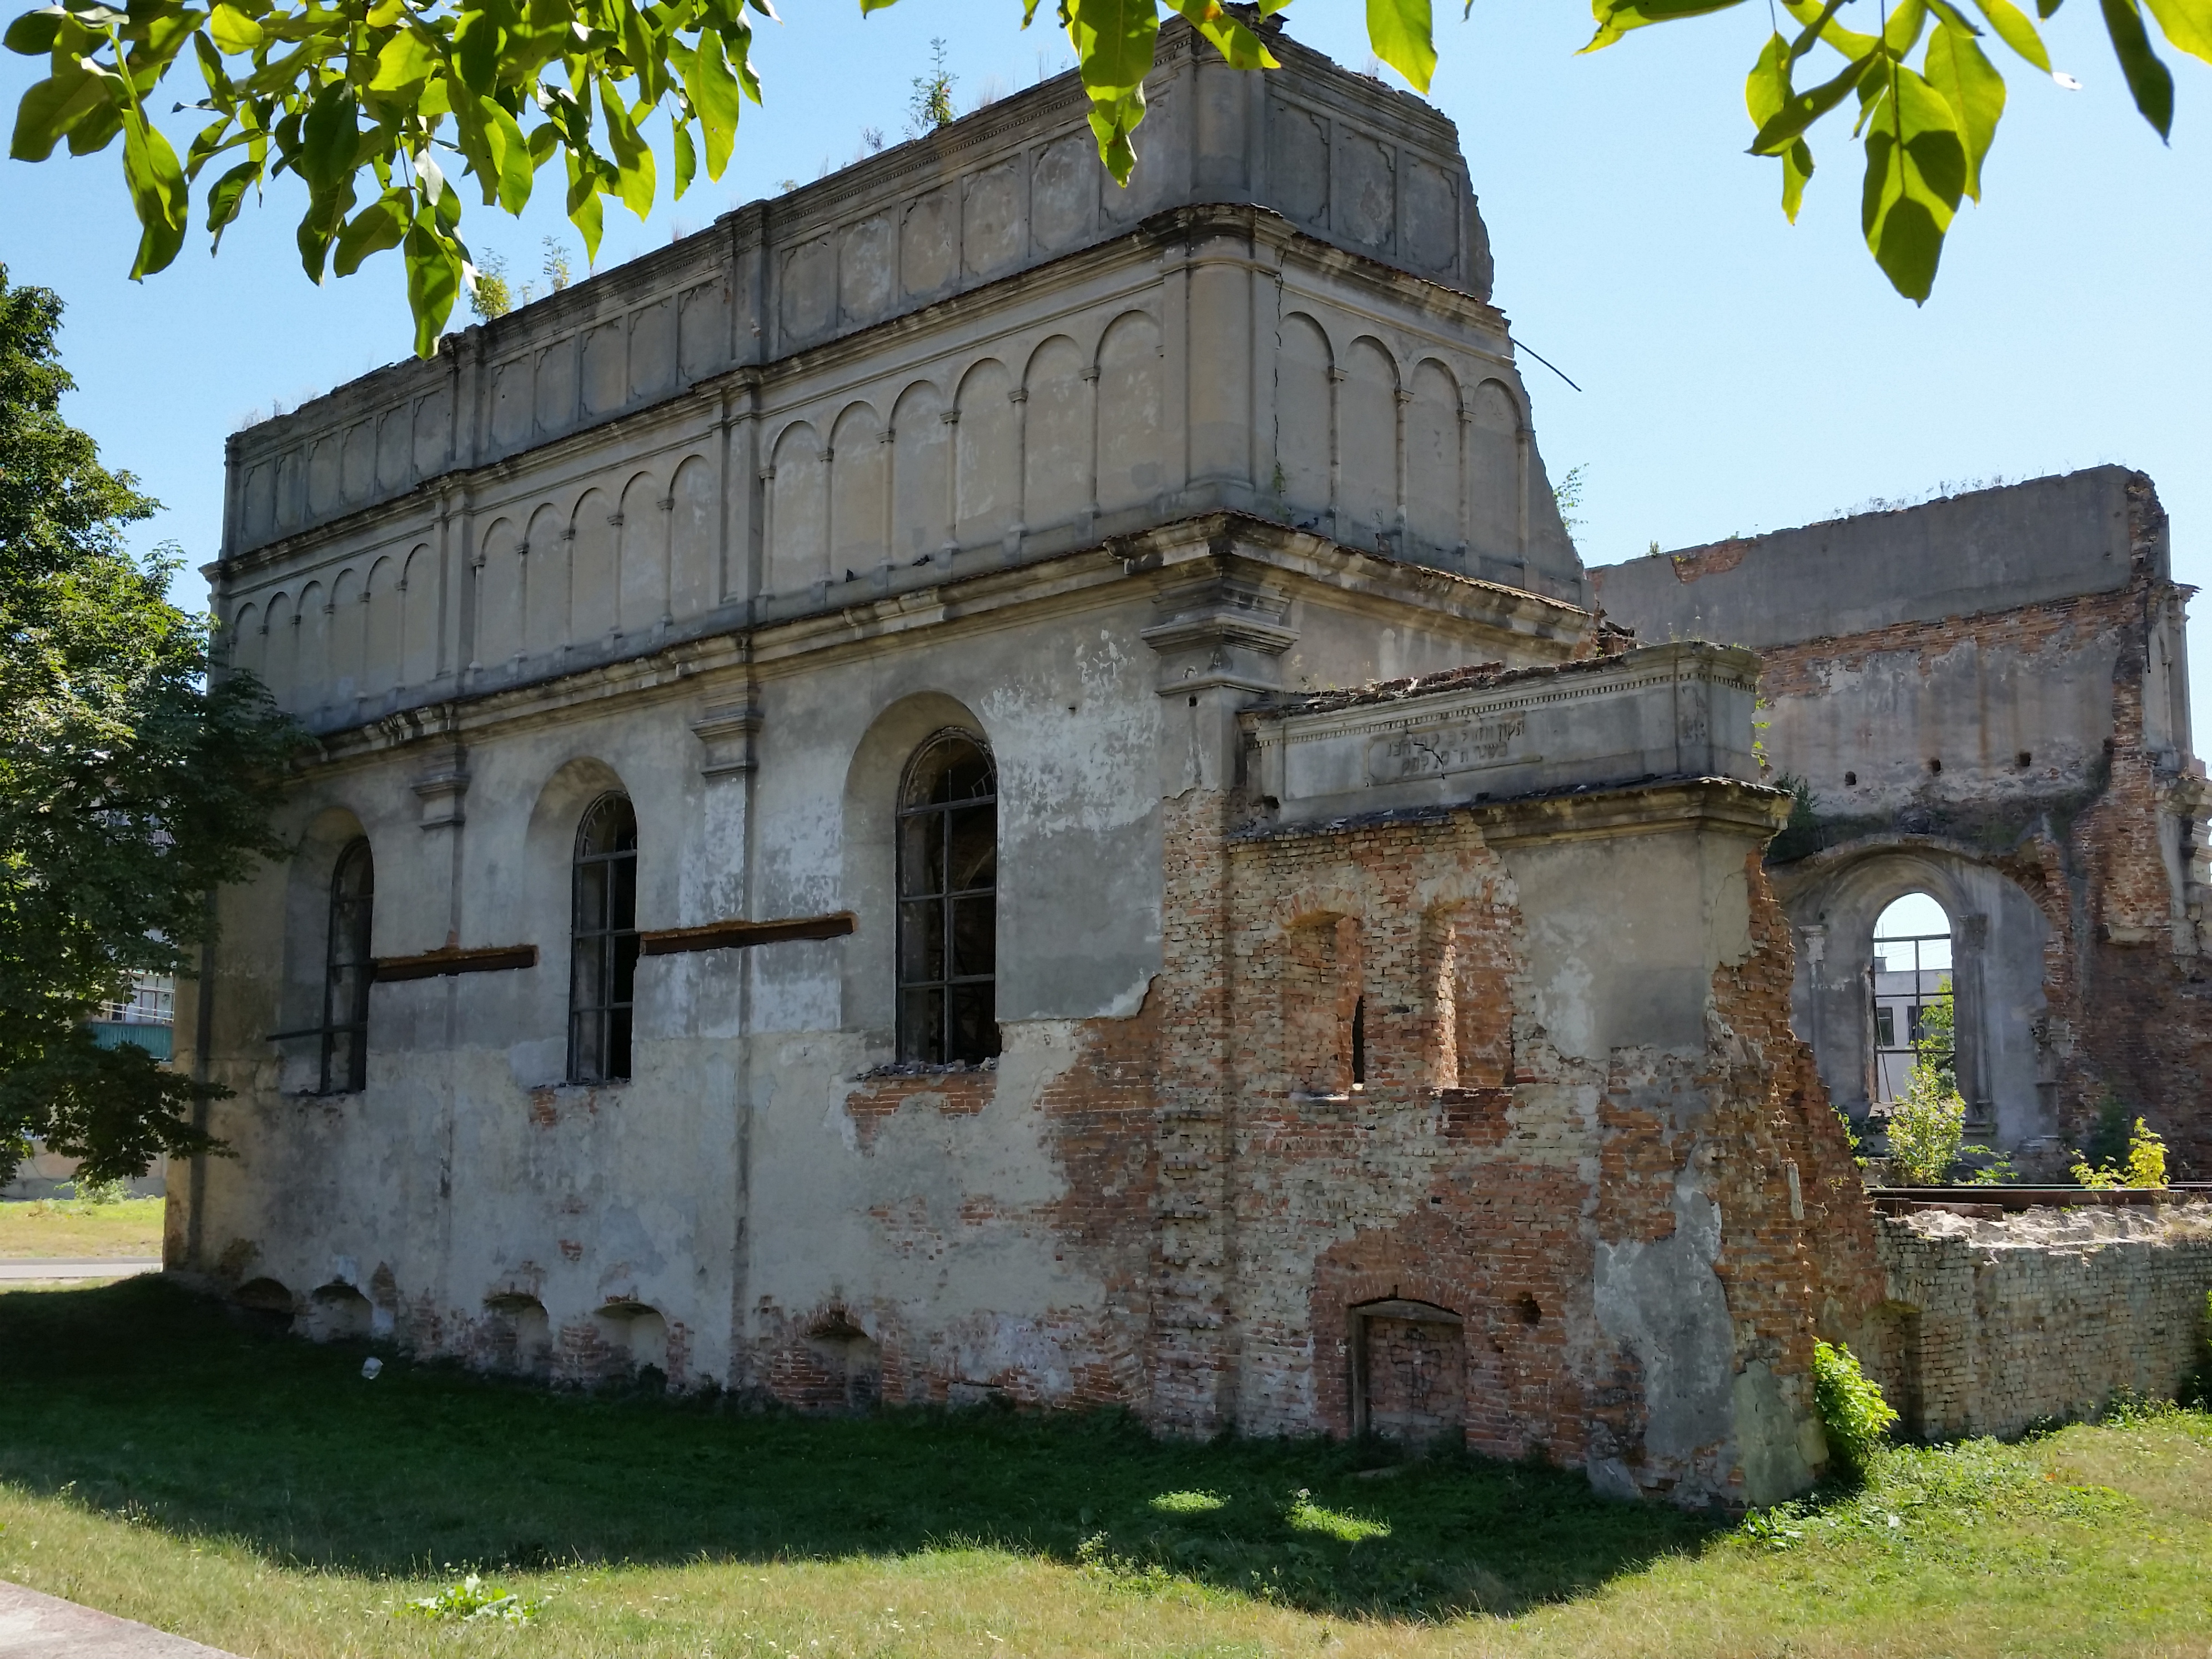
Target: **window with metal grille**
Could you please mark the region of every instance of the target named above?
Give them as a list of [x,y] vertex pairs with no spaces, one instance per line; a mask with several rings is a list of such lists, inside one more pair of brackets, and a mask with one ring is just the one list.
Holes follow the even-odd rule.
[[368,842],[356,838],[342,851],[331,879],[322,1021],[319,1088],[323,1093],[354,1092],[364,1089],[367,1079],[367,1035],[369,988],[373,977],[371,939],[374,884],[373,860]]
[[925,743],[908,766],[900,796],[897,861],[898,1052],[902,1062],[929,1064],[974,1063],[1000,1052],[994,997],[996,828],[995,769],[988,749],[973,734],[948,729]]
[[635,922],[636,874],[636,826],[631,803],[620,795],[603,796],[586,814],[578,831],[574,857],[568,1072],[570,1082],[587,1084],[626,1079],[631,1075],[633,993],[639,943]]

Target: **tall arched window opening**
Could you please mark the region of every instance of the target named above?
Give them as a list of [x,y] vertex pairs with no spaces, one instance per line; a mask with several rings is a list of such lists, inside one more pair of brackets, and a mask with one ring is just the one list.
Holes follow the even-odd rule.
[[974,1063],[998,1054],[1000,1045],[995,1012],[995,926],[996,816],[995,769],[987,748],[972,734],[949,729],[928,739],[908,766],[900,798],[897,851],[899,907],[897,928],[898,1052],[902,1062],[927,1064]]
[[326,943],[319,1080],[322,1093],[355,1092],[364,1089],[367,1079],[367,1035],[369,987],[374,975],[371,941],[374,881],[373,860],[367,839],[355,839],[342,850],[332,875]]
[[1931,1067],[1946,1090],[1957,1090],[1952,922],[1942,905],[1926,892],[1913,892],[1890,903],[1875,923],[1869,985],[1875,1075],[1875,1104],[1886,1107],[1905,1093],[1913,1066],[1923,1063]]
[[609,794],[592,805],[579,828],[574,853],[568,1076],[573,1083],[589,1084],[626,1079],[631,1075],[633,994],[639,942],[636,927],[636,830],[634,811],[627,798]]

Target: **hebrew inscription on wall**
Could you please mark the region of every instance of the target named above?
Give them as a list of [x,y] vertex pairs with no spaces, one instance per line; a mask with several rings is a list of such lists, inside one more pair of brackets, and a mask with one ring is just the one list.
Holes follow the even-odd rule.
[[1473,771],[1503,764],[1534,762],[1541,758],[1526,751],[1526,717],[1514,713],[1497,718],[1425,727],[1377,737],[1367,747],[1367,775],[1372,784],[1395,783]]

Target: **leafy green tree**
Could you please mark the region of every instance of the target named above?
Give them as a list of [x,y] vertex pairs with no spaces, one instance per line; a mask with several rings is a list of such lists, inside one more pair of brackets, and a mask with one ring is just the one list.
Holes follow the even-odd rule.
[[[753,13],[775,17],[770,0],[55,0],[15,17],[3,37],[15,52],[50,58],[51,72],[21,98],[9,153],[27,161],[120,147],[125,180],[143,230],[131,275],[164,269],[184,245],[197,191],[206,230],[217,244],[249,194],[288,172],[308,187],[295,241],[307,276],[348,275],[380,250],[402,249],[419,354],[430,355],[471,270],[454,168],[474,181],[483,204],[521,213],[540,170],[560,163],[568,213],[595,256],[605,197],[647,215],[665,161],[679,199],[701,168],[719,179],[732,151],[743,100],[763,98],[750,57]],[[1866,155],[1862,218],[1869,250],[1899,292],[1924,301],[1961,198],[1979,199],[1982,168],[2007,100],[2006,81],[1983,46],[1991,36],[2042,75],[2053,70],[2041,29],[2009,0],[1884,0],[1878,32],[1855,32],[1838,21],[1847,0],[1779,0],[1796,27],[1771,33],[1746,82],[1754,153],[1779,161],[1784,210],[1794,221],[1814,166],[1809,133],[1852,99]],[[1126,184],[1160,24],[1158,0],[1060,0],[1057,16],[1073,45],[1102,160]],[[2172,49],[2212,62],[2212,0],[2101,0],[2102,21],[2137,106],[2162,138],[2171,129],[2175,91],[2143,12]],[[1366,0],[1375,54],[1425,93],[1436,63],[1431,0]],[[1216,0],[1167,0],[1238,69],[1276,66],[1255,23],[1284,9],[1289,0],[1262,0],[1233,15]],[[1747,0],[1593,0],[1595,51],[1638,28],[1731,9]],[[199,81],[190,106],[209,118],[180,158],[149,114],[173,72]],[[641,131],[664,109],[673,118],[666,155],[658,158]],[[1801,88],[1816,53],[1843,60],[1829,78]],[[2036,0],[2039,19],[2051,19],[2063,0]],[[1024,0],[1023,27],[1034,21],[1038,0]],[[892,0],[859,0],[865,13]]]
[[213,1143],[191,1122],[193,1107],[225,1091],[161,1068],[143,1048],[99,1048],[82,1022],[137,971],[185,972],[211,925],[205,895],[284,848],[269,825],[286,767],[303,736],[249,675],[211,677],[210,624],[171,605],[165,594],[179,560],[170,551],[142,564],[124,549],[120,529],[157,509],[129,474],[102,468],[91,438],[61,420],[58,400],[71,385],[54,348],[62,302],[48,289],[9,286],[0,266],[0,704],[9,714],[0,737],[0,1180],[13,1170],[30,1134],[82,1160],[89,1182],[142,1174],[156,1154],[205,1152]]

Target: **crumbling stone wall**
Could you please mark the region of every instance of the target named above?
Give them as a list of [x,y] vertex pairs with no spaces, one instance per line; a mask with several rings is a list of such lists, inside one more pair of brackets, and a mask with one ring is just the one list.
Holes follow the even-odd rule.
[[2212,1206],[2201,1203],[2157,1210],[2094,1206],[1980,1218],[1938,1211],[1877,1219],[1876,1239],[1890,1297],[1883,1314],[1897,1335],[1891,1352],[1870,1367],[1903,1419],[1903,1432],[1927,1439],[2021,1433],[2039,1420],[2095,1416],[2118,1394],[2171,1400],[2206,1360],[2206,1292],[2212,1288]]
[[[1802,781],[1812,798],[1770,849],[1770,868],[1800,939],[1797,1028],[1815,1047],[1830,1092],[1857,1115],[1868,1111],[1866,969],[1874,918],[1888,901],[1918,886],[1953,913],[1960,1082],[1975,1139],[1998,1144],[2034,1174],[2060,1176],[2108,1089],[2168,1137],[2178,1174],[2212,1171],[2212,940],[2207,940],[2203,764],[2191,753],[2184,644],[2185,589],[2172,581],[2169,523],[2148,477],[2108,467],[1627,563],[1593,574],[1608,613],[1646,638],[1707,637],[1757,650],[1771,768]],[[1806,638],[1809,622],[1835,631]]]

